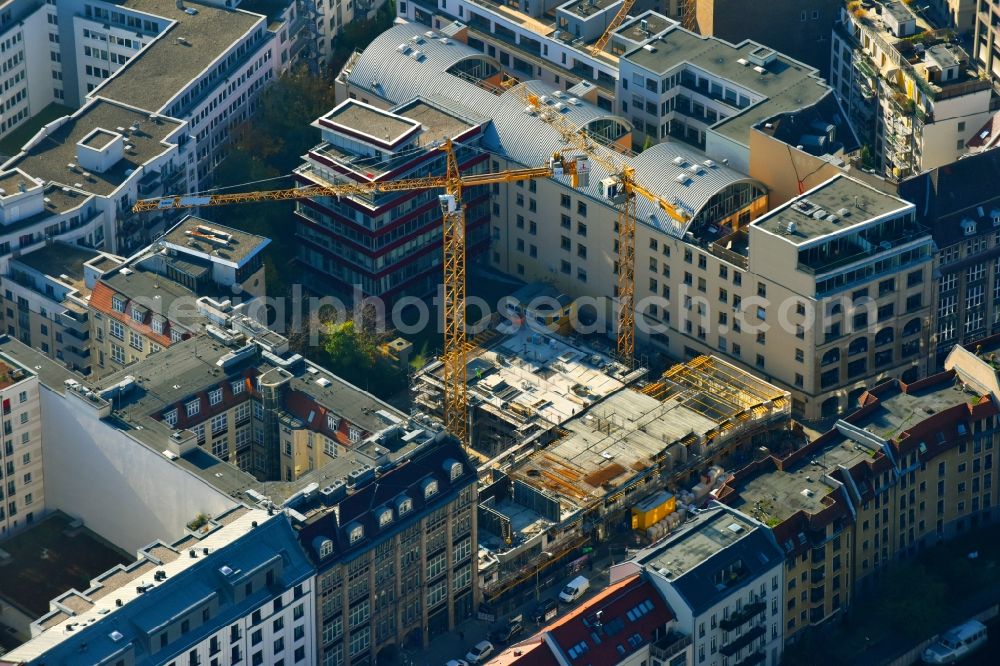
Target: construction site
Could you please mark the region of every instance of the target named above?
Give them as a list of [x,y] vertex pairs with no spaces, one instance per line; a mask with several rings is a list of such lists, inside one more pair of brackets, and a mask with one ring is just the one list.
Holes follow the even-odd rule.
[[[724,470],[741,468],[762,447],[778,450],[794,448],[790,394],[714,356],[702,356],[672,367],[654,382],[645,381],[646,368],[631,369],[579,339],[562,336],[555,321],[548,327],[503,323],[477,338],[478,347],[470,353],[467,376],[470,444],[480,460],[479,519],[479,574],[485,602],[500,601],[541,576],[560,571],[609,538],[636,544],[655,540],[680,524],[690,509],[706,502],[729,475]],[[442,363],[434,362],[415,377],[416,403],[438,417],[443,407]]]

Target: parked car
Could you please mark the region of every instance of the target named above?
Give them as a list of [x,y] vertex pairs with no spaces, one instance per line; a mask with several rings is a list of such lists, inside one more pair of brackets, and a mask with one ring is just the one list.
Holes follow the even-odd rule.
[[589,587],[589,580],[583,576],[578,576],[568,583],[558,597],[565,603],[570,603],[582,597]]
[[542,601],[532,610],[530,617],[536,623],[541,624],[554,618],[558,613],[558,602],[554,599],[550,598]]
[[507,623],[497,626],[494,630],[490,632],[489,637],[490,641],[496,644],[508,643],[523,631],[523,625],[520,616],[510,619]]
[[493,645],[488,641],[485,640],[478,643],[465,655],[465,659],[471,664],[478,664],[485,661],[493,653],[494,649]]
[[449,660],[445,666],[469,666],[468,662],[463,659],[453,659]]

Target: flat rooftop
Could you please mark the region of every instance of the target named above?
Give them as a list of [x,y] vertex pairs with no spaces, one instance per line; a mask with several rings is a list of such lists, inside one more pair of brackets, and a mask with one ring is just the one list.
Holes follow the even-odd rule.
[[560,6],[559,8],[582,17],[589,17],[623,1],[621,0],[572,0]]
[[84,264],[101,255],[97,251],[68,243],[56,241],[12,260],[40,273],[67,283],[85,295],[87,291],[84,279]]
[[103,129],[97,128],[81,140],[81,144],[96,150],[101,150],[116,139],[119,135]]
[[184,6],[198,11],[192,15],[177,7],[177,0],[124,0],[119,6],[138,12],[149,14],[151,20],[159,20],[162,29],[157,38],[151,42],[127,64],[92,94],[150,111],[159,112],[186,86],[208,68],[229,48],[257,26],[268,21],[265,16],[240,10],[227,10],[214,6],[187,1]]
[[[843,175],[837,176],[799,196],[755,221],[751,224],[772,233],[780,235],[792,244],[796,245],[864,223],[885,215],[911,207],[909,203],[875,189],[862,182]],[[794,231],[789,234],[789,224],[794,224]]]
[[[713,130],[747,146],[750,128],[765,118],[810,106],[830,92],[830,87],[820,78],[817,70],[780,54],[775,54],[774,60],[765,67],[766,73],[757,73],[749,57],[763,47],[758,43],[747,40],[736,45],[717,38],[699,36],[677,26],[651,43],[656,49],[652,52],[640,47],[622,57],[662,76],[684,62],[751,91],[765,99],[712,126]],[[741,59],[749,64],[739,63]]]
[[28,191],[41,187],[38,183],[29,176],[18,170],[11,170],[0,173],[0,190],[2,190],[0,197],[8,196],[18,194],[22,186]]
[[758,527],[755,523],[736,512],[718,509],[707,512],[706,516],[668,542],[665,546],[654,549],[652,555],[640,560],[643,565],[656,570],[666,570],[670,574],[665,574],[668,579],[675,579],[689,572],[721,551],[734,545]]
[[214,257],[240,265],[248,258],[254,255],[271,241],[267,238],[230,227],[214,223],[195,216],[187,216],[165,234],[161,239],[165,244],[171,245],[184,252],[190,252],[207,259]]
[[[614,33],[614,34],[635,42],[642,42],[676,24],[676,22],[654,12],[650,12],[631,20],[626,20]],[[646,29],[641,28],[644,20],[646,24]]]
[[423,99],[419,98],[413,101],[395,109],[394,112],[420,124],[424,130],[419,143],[423,145],[446,138],[455,138],[475,125],[453,113],[447,112]]
[[[14,157],[3,166],[17,168],[36,178],[102,196],[110,195],[129,178],[134,170],[171,149],[163,142],[181,126],[177,120],[162,117],[156,122],[149,120],[148,113],[103,100],[97,100],[86,105],[59,127],[26,151]],[[125,153],[123,158],[105,172],[89,172],[89,177],[84,177],[82,169],[69,170],[68,164],[77,164],[77,144],[96,127],[132,127],[136,122],[140,126],[137,132],[128,131],[127,141],[135,148]]]
[[333,125],[343,127],[365,135],[373,137],[381,141],[394,142],[413,129],[416,123],[392,113],[352,100],[347,100],[328,113],[321,120]]
[[92,531],[73,522],[71,518],[59,511],[48,516],[33,526],[0,543],[0,549],[9,555],[10,559],[0,559],[0,599],[17,606],[35,619],[49,612],[49,601],[72,587],[81,590],[89,588],[91,579],[119,564],[126,563],[134,559],[102,539]]

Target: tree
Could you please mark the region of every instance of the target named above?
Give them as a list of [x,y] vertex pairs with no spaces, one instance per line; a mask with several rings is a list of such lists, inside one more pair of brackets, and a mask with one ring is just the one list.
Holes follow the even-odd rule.
[[331,325],[323,338],[323,349],[325,365],[336,375],[384,399],[406,388],[407,380],[405,372],[379,352],[375,338],[357,327],[353,321],[347,321],[342,323]]

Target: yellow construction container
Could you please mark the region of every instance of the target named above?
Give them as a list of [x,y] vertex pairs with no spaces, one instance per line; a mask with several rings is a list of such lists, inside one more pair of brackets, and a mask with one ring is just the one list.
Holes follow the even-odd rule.
[[644,530],[676,511],[676,499],[674,495],[666,491],[662,491],[643,500],[632,508],[632,528],[638,530]]

